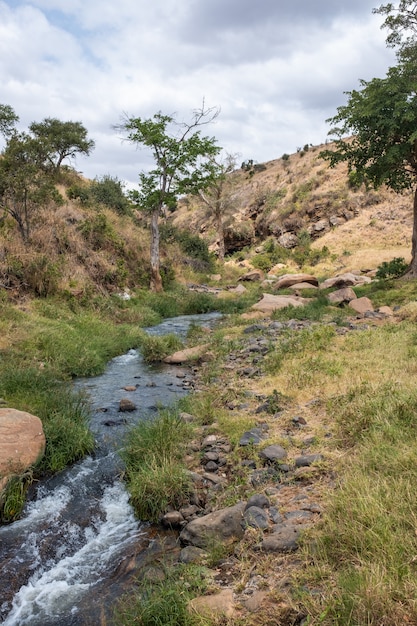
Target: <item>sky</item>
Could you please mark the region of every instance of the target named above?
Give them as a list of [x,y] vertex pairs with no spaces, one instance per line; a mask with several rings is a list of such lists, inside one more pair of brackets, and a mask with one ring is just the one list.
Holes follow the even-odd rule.
[[259,163],[278,158],[307,144],[319,145],[326,141],[330,127],[326,121],[347,98],[344,92],[359,88],[359,80],[384,76],[388,67],[395,64],[395,54],[385,46],[386,32],[380,29],[382,18],[371,11],[382,3],[377,0],[5,0],[0,0],[0,103],[10,105],[20,118],[19,129],[25,130],[31,122],[53,117],[65,121],[81,121],[96,147],[89,157],[79,157],[71,164],[88,178],[116,177],[132,188],[137,184],[139,172],[151,166],[151,155],[126,141],[116,127],[125,116],[147,118],[158,112],[176,116],[179,121],[189,121],[202,104],[221,109],[214,124],[203,128],[203,133],[214,137],[226,153],[238,155],[238,162],[251,159]]

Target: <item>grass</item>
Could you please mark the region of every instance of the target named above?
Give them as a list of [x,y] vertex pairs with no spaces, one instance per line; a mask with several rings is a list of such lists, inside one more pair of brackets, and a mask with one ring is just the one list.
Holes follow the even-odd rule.
[[144,521],[157,522],[170,506],[177,508],[183,505],[190,490],[190,480],[182,461],[185,451],[186,444],[191,438],[193,432],[191,426],[182,421],[175,410],[164,410],[154,419],[140,422],[129,432],[122,455],[126,465],[126,480],[132,503],[139,518]]
[[318,568],[324,573],[320,585],[329,585],[322,606],[312,608],[313,615],[326,606],[326,616],[320,624],[354,625],[358,624],[395,626],[417,622],[417,584],[415,575],[417,546],[417,505],[413,489],[417,479],[417,452],[415,444],[415,432],[417,424],[417,392],[395,385],[387,384],[377,387],[362,385],[335,401],[340,438],[352,449],[349,456],[342,465],[340,486],[329,500],[325,519],[312,546],[311,556]]
[[127,626],[133,624],[144,626],[203,626],[203,622],[188,610],[188,602],[194,597],[203,594],[207,587],[206,572],[201,568],[194,565],[190,566],[178,565],[165,571],[165,577],[162,581],[152,584],[144,582],[140,583],[133,593],[126,594],[118,605],[115,611],[115,626]]

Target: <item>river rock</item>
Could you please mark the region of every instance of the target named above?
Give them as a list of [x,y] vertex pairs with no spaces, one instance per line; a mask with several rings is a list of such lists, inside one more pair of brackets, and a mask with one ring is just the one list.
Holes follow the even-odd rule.
[[163,362],[170,364],[179,364],[191,361],[194,361],[202,357],[207,350],[209,349],[210,345],[208,344],[201,344],[193,347],[178,351],[170,355],[163,359]]
[[257,310],[269,314],[276,310],[291,306],[297,307],[306,305],[310,300],[296,296],[275,295],[264,293],[262,300],[255,304],[251,307],[253,310]]
[[38,417],[26,412],[10,408],[0,408],[0,490],[3,489],[11,475],[22,473],[37,462],[43,456],[45,448],[45,437],[41,421]]
[[250,527],[265,530],[269,525],[269,520],[268,515],[264,509],[257,506],[251,506],[245,510],[243,516],[243,524],[244,528],[249,526]]
[[119,402],[119,412],[132,412],[136,410],[136,404],[129,399],[125,398],[122,398]]
[[261,550],[268,552],[290,552],[298,549],[298,542],[300,534],[300,528],[296,526],[283,524],[277,526],[275,532],[265,537],[261,544]]
[[262,459],[272,463],[283,460],[287,457],[287,453],[285,449],[278,445],[270,445],[259,452],[259,457]]
[[243,513],[245,506],[245,502],[241,502],[236,505],[219,510],[193,520],[184,528],[180,534],[181,541],[185,544],[190,544],[201,548],[205,548],[212,538],[214,538],[220,541],[229,542],[235,539],[242,539],[244,531],[242,527]]

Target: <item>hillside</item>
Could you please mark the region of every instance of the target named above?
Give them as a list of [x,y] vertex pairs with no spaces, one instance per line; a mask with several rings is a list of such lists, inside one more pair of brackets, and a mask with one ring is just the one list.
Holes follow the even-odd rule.
[[[376,191],[350,185],[345,164],[341,164],[332,170],[319,156],[320,150],[327,146],[306,147],[299,152],[262,164],[242,164],[242,168],[231,174],[227,191],[227,206],[224,213],[226,251],[229,255],[244,248],[259,246],[266,239],[271,237],[280,245],[289,249],[296,245],[298,234],[308,232],[315,248],[327,246],[332,254],[337,256],[336,267],[351,269],[375,266],[398,255],[409,260],[412,222],[412,194],[398,195],[384,188]],[[173,224],[180,228],[188,228],[204,237],[213,251],[217,249],[216,232],[212,215],[200,199],[194,197],[183,200],[172,217]],[[321,269],[325,272],[335,268],[325,264]]]

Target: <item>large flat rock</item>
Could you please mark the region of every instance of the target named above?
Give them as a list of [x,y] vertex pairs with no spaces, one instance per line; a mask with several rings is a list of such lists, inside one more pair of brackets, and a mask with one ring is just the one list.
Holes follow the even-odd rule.
[[208,344],[204,344],[181,350],[176,352],[170,355],[163,359],[163,362],[170,364],[179,364],[184,363],[198,359],[206,353],[211,346]]
[[4,487],[11,475],[23,473],[27,469],[33,465],[43,456],[45,448],[45,438],[41,421],[38,417],[26,412],[10,408],[0,408],[0,490]]
[[275,295],[264,293],[262,300],[250,307],[254,310],[260,311],[264,313],[271,313],[275,310],[284,308],[290,305],[296,307],[302,306],[308,303],[310,299],[303,298],[296,296],[288,295]]

